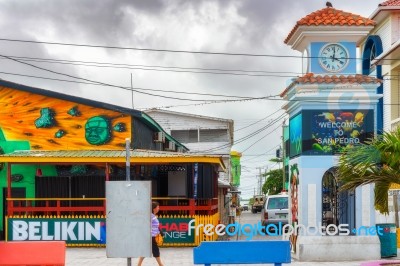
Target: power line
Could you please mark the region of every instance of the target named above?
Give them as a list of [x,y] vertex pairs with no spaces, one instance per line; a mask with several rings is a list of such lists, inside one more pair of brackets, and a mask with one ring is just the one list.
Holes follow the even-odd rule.
[[283,111],[283,109],[278,109],[278,110],[267,116],[251,124],[244,127],[240,128],[234,131],[236,132],[252,126],[266,119],[280,111]]
[[277,125],[279,126],[275,128],[270,132],[265,135],[259,139],[257,140],[252,144],[248,147],[241,151],[243,153],[245,152],[260,141],[272,133],[279,128],[280,128],[280,125]]
[[[185,73],[208,74],[226,75],[243,76],[266,77],[281,77],[290,78],[294,75],[301,75],[301,73],[293,72],[266,71],[260,70],[251,70],[229,69],[205,68],[173,67],[175,66],[157,66],[141,65],[123,64],[115,63],[97,62],[70,60],[41,58],[23,57],[6,55],[9,57],[23,61],[45,63],[59,64],[81,66],[104,68],[125,69],[134,70],[155,71],[166,72]],[[288,75],[278,75],[280,74],[290,74]],[[253,74],[258,73],[260,74]]]
[[[242,96],[228,95],[215,94],[203,93],[190,92],[178,91],[164,90],[156,89],[142,88],[136,87],[132,88],[124,87],[119,87],[119,88],[127,90],[133,90],[131,89],[140,90],[152,91],[161,92],[172,93],[183,94],[196,95],[200,95],[218,97],[236,98],[241,99],[249,99],[249,97]],[[106,87],[110,86],[105,84],[100,84],[92,82],[88,82],[69,80],[52,78],[48,77],[38,76],[32,75],[22,74],[7,72],[0,72],[1,74],[10,75],[20,76],[34,78],[40,79],[57,81],[74,83],[81,84],[91,85],[102,86],[108,86]],[[274,96],[270,96],[268,97],[272,97]]]
[[[132,90],[138,93],[139,93],[152,96],[177,100],[195,101],[200,102],[219,102],[220,100],[188,99],[174,97],[158,95],[150,93],[144,92],[129,88],[101,82],[96,81],[85,78],[83,78],[59,72],[44,68],[28,63],[3,55],[0,54],[0,57],[2,57],[13,61],[33,67],[41,70],[49,72],[54,74],[61,75],[76,79],[83,80],[87,82],[93,83],[98,85],[107,86],[118,88],[131,91]],[[225,101],[235,101],[250,100],[255,99],[254,97],[251,97],[240,100],[222,100],[224,102]]]
[[0,38],[0,41],[15,42],[27,43],[42,44],[54,45],[67,46],[84,47],[95,48],[116,49],[121,50],[129,50],[144,51],[157,52],[180,53],[196,54],[213,55],[241,56],[256,57],[266,57],[287,58],[305,58],[301,56],[278,55],[264,54],[240,53],[216,52],[197,51],[183,50],[162,49],[144,48],[131,47],[111,46],[102,45],[80,44],[72,43],[56,42],[42,41],[24,40],[18,39]]
[[[244,141],[262,132],[284,117],[287,114],[282,114],[270,123],[263,127],[241,138],[235,141],[234,141],[233,145],[235,145]],[[207,150],[203,150],[202,152],[210,152],[225,148],[226,148],[232,145],[229,142],[228,144],[224,144],[220,146],[212,148]]]
[[[6,38],[0,38],[0,41],[25,43],[42,44],[52,45],[67,46],[81,47],[94,48],[115,49],[120,50],[129,50],[142,51],[157,52],[180,53],[195,54],[214,55],[235,56],[258,57],[288,58],[295,58],[302,59],[306,58],[310,59],[315,58],[322,58],[320,57],[315,57],[311,56],[303,57],[305,56],[285,55],[262,54],[246,53],[219,52],[203,51],[183,50],[164,49],[146,48],[131,47],[113,46],[100,45],[84,44],[70,43],[60,42],[40,41],[28,40],[14,39]],[[355,58],[349,57],[343,59],[348,59],[365,60],[362,58]],[[399,60],[397,59],[391,59],[394,60]]]
[[[212,96],[225,97],[239,98],[239,100],[204,100],[182,99],[179,100],[196,101],[201,101],[201,103],[190,104],[176,105],[164,106],[145,108],[138,108],[138,110],[143,109],[141,110],[156,109],[171,108],[185,106],[204,105],[208,104],[223,103],[246,101],[259,100],[282,101],[287,102],[296,102],[300,101],[304,102],[321,103],[332,103],[337,104],[337,101],[326,101],[306,99],[298,100],[288,100],[281,98],[272,98],[280,95],[273,95],[257,97],[249,97],[241,96],[225,95],[211,94],[199,93],[195,93],[179,91],[170,91],[136,87],[133,88],[136,93],[142,93],[137,90],[154,91],[172,93],[202,95]],[[73,83],[90,85],[112,87],[119,88],[125,90],[131,91],[132,88],[115,85],[94,81],[78,81],[61,79],[39,76],[23,74],[6,72],[0,72],[0,74],[19,76],[40,79],[57,81]],[[73,77],[77,79],[84,79],[66,74],[55,72],[56,74],[68,76]],[[388,105],[395,106],[400,105],[399,103],[383,103],[383,105]],[[168,98],[175,98],[161,95],[155,95],[151,94],[152,96]],[[354,103],[353,99],[346,102],[342,103]],[[397,79],[383,79],[386,80],[399,80]],[[46,69],[41,69],[46,71]]]

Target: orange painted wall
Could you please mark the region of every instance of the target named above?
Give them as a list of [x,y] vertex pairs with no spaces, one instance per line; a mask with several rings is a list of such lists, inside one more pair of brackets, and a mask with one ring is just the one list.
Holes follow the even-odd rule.
[[[12,89],[4,87],[0,87],[0,126],[7,141],[18,140],[29,141],[31,150],[58,150],[99,149],[123,149],[125,146],[125,138],[131,138],[131,116],[117,112],[99,108],[92,107],[67,101],[44,96]],[[88,142],[85,137],[85,126],[88,120],[96,116],[106,117],[110,124],[110,131],[111,137],[106,143],[95,145]],[[50,108],[54,113],[54,125],[46,128],[37,128],[34,123],[41,115],[41,108]],[[74,107],[80,112],[80,116],[73,116],[67,112]],[[59,138],[55,137],[56,132],[60,130],[65,132],[64,136]],[[112,130],[118,124],[123,126],[123,132]]]

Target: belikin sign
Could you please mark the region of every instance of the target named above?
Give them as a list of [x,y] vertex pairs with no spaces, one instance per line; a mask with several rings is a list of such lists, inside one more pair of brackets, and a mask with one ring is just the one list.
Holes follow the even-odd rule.
[[[66,243],[72,245],[76,244],[83,245],[93,245],[106,244],[106,218],[25,218],[7,218],[7,230],[6,241],[48,241],[57,240],[66,241]],[[193,234],[188,234],[188,225],[192,218],[159,218],[161,223],[160,227],[165,233],[164,243],[168,245],[176,243],[185,244],[194,244],[195,240]]]
[[7,241],[43,241],[62,240],[69,244],[105,244],[105,218],[87,218],[83,219],[65,218],[7,218]]

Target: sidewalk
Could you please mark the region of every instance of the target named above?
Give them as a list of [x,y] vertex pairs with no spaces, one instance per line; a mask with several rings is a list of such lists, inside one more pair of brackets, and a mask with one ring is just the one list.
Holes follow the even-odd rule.
[[[66,257],[66,266],[112,266],[127,265],[127,258],[106,258],[106,248],[73,248],[67,248]],[[193,247],[169,247],[167,248],[161,248],[161,257],[165,266],[193,266]],[[364,261],[340,262],[300,262],[292,260],[292,264],[284,264],[282,265],[305,266],[322,266],[326,265],[341,266],[360,266]],[[154,258],[146,258],[144,261],[143,266],[158,266]],[[398,257],[384,259],[380,260],[381,262],[388,261],[400,261],[400,255],[398,251]],[[132,266],[137,266],[137,258],[132,258]],[[250,264],[247,266],[256,265],[262,265],[260,264]],[[241,265],[247,265],[246,263]]]

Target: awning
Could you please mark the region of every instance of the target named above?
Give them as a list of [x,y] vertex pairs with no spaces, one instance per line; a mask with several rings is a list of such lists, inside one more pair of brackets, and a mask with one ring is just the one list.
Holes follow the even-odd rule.
[[[49,164],[66,163],[126,163],[126,150],[57,150],[53,151],[31,150],[19,150],[11,153],[0,155],[0,163],[34,163],[38,164],[51,163]],[[181,163],[205,163],[218,164],[223,171],[225,171],[225,166],[221,156],[215,155],[208,155],[187,153],[183,153],[160,151],[135,149],[137,150],[130,150],[130,164],[158,164]]]

